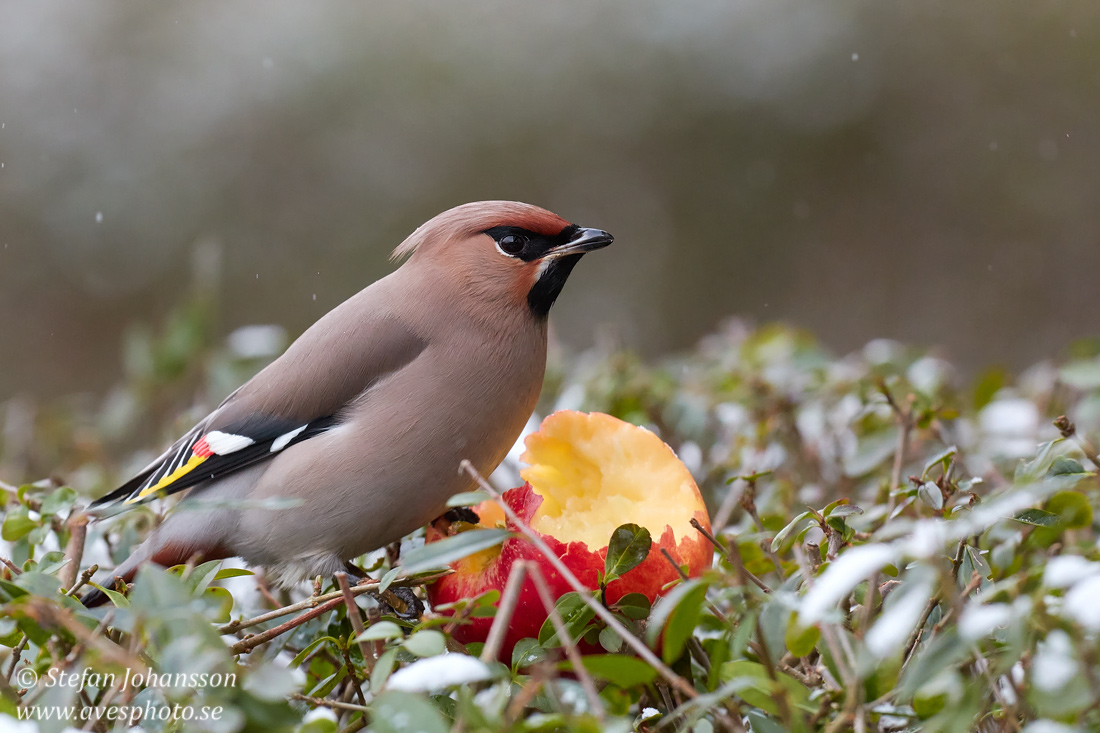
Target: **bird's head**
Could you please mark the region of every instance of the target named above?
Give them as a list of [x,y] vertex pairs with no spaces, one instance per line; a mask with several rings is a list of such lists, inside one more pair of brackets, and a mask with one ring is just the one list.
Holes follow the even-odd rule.
[[560,293],[572,269],[585,253],[612,244],[613,238],[607,231],[579,227],[544,209],[524,203],[505,201],[485,201],[462,205],[441,213],[421,226],[394,251],[394,258],[410,257],[407,267],[441,269],[448,279],[478,297],[506,301],[529,310],[535,317],[544,318]]

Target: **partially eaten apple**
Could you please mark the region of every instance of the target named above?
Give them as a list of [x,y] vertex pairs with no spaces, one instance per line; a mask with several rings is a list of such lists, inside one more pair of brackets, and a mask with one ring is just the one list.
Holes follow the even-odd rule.
[[[606,586],[605,602],[611,604],[629,593],[642,593],[653,603],[667,585],[681,576],[660,550],[667,550],[678,567],[694,577],[710,566],[713,549],[708,540],[690,524],[693,518],[710,531],[707,510],[691,473],[670,448],[653,433],[606,414],[559,411],[546,418],[537,432],[527,437],[522,461],[529,465],[520,471],[526,485],[506,491],[502,498],[521,520],[532,527],[584,586],[597,591],[611,536],[617,527],[632,523],[648,529],[653,541],[646,560]],[[515,562],[527,559],[540,569],[556,599],[573,589],[529,540],[517,535],[497,546],[452,563],[454,571],[428,588],[429,601],[435,606],[477,596],[490,590],[503,590]],[[499,658],[508,663],[515,643],[526,637],[536,638],[548,614],[529,578],[522,588]],[[479,524],[436,522],[427,531],[428,543],[472,528],[502,527],[517,531],[499,506],[489,500],[472,508],[479,517]],[[462,643],[484,642],[494,619],[474,618],[456,628],[453,636]]]

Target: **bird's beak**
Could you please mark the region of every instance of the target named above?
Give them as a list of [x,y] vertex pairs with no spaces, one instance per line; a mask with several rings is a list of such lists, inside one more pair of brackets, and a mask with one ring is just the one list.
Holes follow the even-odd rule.
[[613,243],[613,235],[603,230],[588,228],[580,228],[568,242],[552,249],[547,252],[543,259],[556,259],[567,255],[584,253],[605,247]]

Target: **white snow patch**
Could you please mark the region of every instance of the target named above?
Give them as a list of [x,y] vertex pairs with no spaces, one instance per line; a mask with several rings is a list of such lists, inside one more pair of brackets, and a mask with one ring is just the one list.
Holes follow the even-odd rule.
[[902,648],[919,620],[924,608],[932,594],[933,588],[930,580],[922,580],[902,586],[900,598],[893,601],[867,634],[865,640],[868,650],[878,658],[886,658]]
[[1046,692],[1055,692],[1061,689],[1078,674],[1078,665],[1073,656],[1073,644],[1068,634],[1058,628],[1050,632],[1044,641],[1040,643],[1033,662],[1031,679],[1035,687]]
[[421,659],[395,672],[386,683],[385,689],[409,692],[429,692],[453,686],[483,681],[491,678],[491,670],[486,664],[471,656],[453,653]]
[[1064,555],[1053,558],[1049,561],[1045,569],[1043,579],[1044,585],[1053,588],[1061,588],[1068,587],[1090,576],[1100,573],[1100,563],[1092,562],[1080,556],[1074,555]]
[[1072,618],[1085,627],[1093,631],[1100,631],[1100,579],[1100,575],[1093,575],[1079,582],[1066,594],[1063,607],[1064,614]]
[[1034,435],[1038,428],[1040,418],[1038,407],[1030,400],[1019,398],[1011,398],[991,402],[981,410],[979,417],[980,426],[983,432],[996,435],[1022,437]]
[[338,718],[331,709],[323,707],[317,707],[307,713],[303,718],[303,723],[307,725],[315,721],[322,720],[337,722]]
[[926,519],[917,522],[908,537],[899,542],[904,553],[911,556],[921,558],[927,558],[937,555],[943,554],[943,548],[948,539],[949,528],[940,520]]
[[873,573],[894,560],[898,551],[888,544],[872,543],[851,548],[829,566],[802,600],[799,619],[803,626],[819,622],[844,597],[857,585]]
[[958,625],[958,631],[961,637],[968,641],[974,641],[988,635],[998,628],[1006,626],[1013,619],[1013,610],[1010,605],[1002,603],[983,604],[976,602],[971,602],[964,610],[960,617]]
[[1029,400],[1013,397],[992,402],[983,408],[979,414],[980,429],[985,438],[988,450],[992,452],[1010,457],[1024,458],[1033,454],[1040,423],[1040,414],[1037,406]]

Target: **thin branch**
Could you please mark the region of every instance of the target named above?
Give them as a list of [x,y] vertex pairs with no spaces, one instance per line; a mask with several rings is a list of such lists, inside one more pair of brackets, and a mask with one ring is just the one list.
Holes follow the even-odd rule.
[[89,519],[86,514],[80,513],[69,518],[67,524],[70,534],[65,551],[65,558],[68,564],[61,569],[60,577],[63,587],[70,588],[76,583],[80,566],[82,561],[88,523]]
[[556,606],[556,601],[539,567],[527,561],[521,561],[534,584],[536,590],[560,641],[567,657],[572,664],[587,698],[590,707],[601,724],[605,718],[605,712],[594,683],[583,664],[580,654]]
[[247,636],[242,640],[228,648],[231,654],[240,654],[249,652],[257,646],[299,626],[341,605],[344,601],[341,594],[337,593],[335,598],[325,602],[285,623],[279,625],[261,633]]
[[754,574],[747,570],[741,561],[739,553],[738,553],[736,562],[731,555],[730,549],[719,542],[717,538],[705,529],[697,519],[693,518],[689,521],[694,528],[702,534],[709,541],[714,545],[730,564],[738,568],[739,574],[743,575],[743,578],[749,580],[765,593],[771,593],[770,587]]
[[[313,608],[334,599],[342,599],[343,592],[338,590],[319,596],[314,596],[299,602],[285,606],[247,620],[236,620],[220,626],[217,630],[219,634],[228,634],[307,609]],[[426,584],[453,572],[449,569],[427,575],[420,575],[414,578],[398,578],[391,583],[392,586],[406,586],[410,587]],[[359,583],[351,589],[352,596],[357,596],[377,589],[380,581],[371,579]]]
[[[347,609],[347,613],[355,634],[357,643],[369,673],[373,668],[374,657],[368,650],[365,642],[358,639],[366,630],[362,621],[361,614],[349,585],[346,572],[340,571],[335,574],[337,582],[340,587],[341,593]],[[361,688],[358,692],[362,696]],[[349,668],[349,673],[353,672]]]
[[308,696],[301,693],[291,693],[290,699],[302,701],[318,706],[331,708],[337,710],[343,710],[356,712],[371,713],[370,708],[365,706]]
[[525,576],[527,571],[527,565],[521,562],[513,565],[511,569],[498,605],[496,614],[487,637],[480,657],[481,661],[488,663],[496,660],[502,646],[509,624],[514,613]]
[[1075,424],[1064,415],[1061,415],[1053,421],[1054,426],[1059,430],[1063,438],[1074,440],[1078,445],[1092,464],[1100,470],[1100,455],[1088,440],[1082,436],[1077,432]]
[[83,571],[78,579],[72,585],[66,593],[67,596],[72,597],[85,585],[89,582],[92,576],[98,571],[99,567],[97,564],[94,564]]

